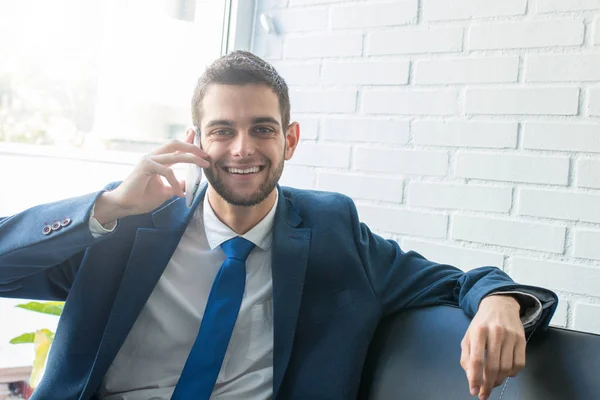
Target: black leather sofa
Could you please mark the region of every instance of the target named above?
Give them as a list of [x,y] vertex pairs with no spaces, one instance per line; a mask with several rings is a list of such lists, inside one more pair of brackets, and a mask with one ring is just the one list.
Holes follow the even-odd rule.
[[[440,306],[407,311],[394,316],[381,325],[371,346],[361,382],[359,399],[388,400],[453,400],[476,399],[469,394],[467,378],[460,365],[460,344],[470,321],[459,308]],[[527,345],[527,366],[516,378],[509,378],[500,386],[493,390],[490,400],[585,400],[600,399],[600,335],[590,334],[551,327],[532,336]]]

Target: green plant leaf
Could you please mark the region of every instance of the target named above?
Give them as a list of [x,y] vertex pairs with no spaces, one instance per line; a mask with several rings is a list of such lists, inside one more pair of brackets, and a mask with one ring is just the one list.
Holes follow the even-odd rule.
[[30,379],[30,386],[35,389],[41,380],[45,366],[48,353],[53,340],[54,334],[46,328],[36,331],[34,340],[35,352],[35,358],[33,363],[31,376]]
[[37,302],[28,302],[30,303],[20,304],[15,307],[17,307],[28,310],[42,313],[47,314],[59,316],[61,315],[64,307],[64,302],[43,302],[45,303]]
[[29,333],[25,333],[17,337],[11,339],[10,342],[12,344],[17,344],[34,343],[35,334],[37,334],[35,332],[31,332]]

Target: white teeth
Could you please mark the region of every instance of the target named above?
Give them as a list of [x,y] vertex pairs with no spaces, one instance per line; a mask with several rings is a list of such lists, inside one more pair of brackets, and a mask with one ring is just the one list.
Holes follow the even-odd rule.
[[260,168],[258,167],[251,167],[253,168],[243,169],[231,168],[227,168],[228,172],[230,173],[241,174],[245,174],[254,173],[258,172]]

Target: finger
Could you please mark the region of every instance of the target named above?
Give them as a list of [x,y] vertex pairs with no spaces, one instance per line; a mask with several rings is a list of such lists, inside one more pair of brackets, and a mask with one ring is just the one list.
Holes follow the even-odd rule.
[[489,396],[494,386],[497,379],[500,366],[500,358],[503,341],[502,328],[499,326],[489,328],[489,333],[487,336],[487,342],[486,347],[487,347],[484,371],[483,377],[483,381],[479,395],[482,398],[487,399]]
[[195,133],[194,129],[190,128],[189,127],[186,131],[185,136],[185,143],[193,144]]
[[191,153],[205,159],[209,159],[208,154],[198,146],[191,143],[187,143],[182,141],[176,140],[172,140],[159,147],[150,153],[149,154],[150,156],[171,153],[179,152],[184,153]]
[[203,158],[197,156],[193,154],[185,153],[169,153],[167,154],[154,155],[149,157],[154,161],[166,166],[169,166],[180,163],[192,163],[197,165],[202,168],[210,168],[210,162]]
[[146,163],[145,163],[148,168],[148,172],[151,174],[159,175],[164,177],[172,188],[172,193],[180,197],[185,196],[178,181],[172,169],[150,159],[146,159]]
[[468,378],[469,372],[470,349],[470,344],[468,332],[467,333],[461,342],[461,353],[460,364],[463,369],[467,375]]
[[524,334],[519,336],[515,345],[514,349],[513,364],[513,368],[509,375],[512,377],[516,376],[526,365],[526,342]]
[[479,326],[471,338],[470,349],[470,357],[468,363],[469,374],[468,376],[471,394],[476,395],[481,391],[483,368],[485,352],[487,332],[485,328]]
[[515,347],[517,342],[517,337],[515,336],[509,335],[506,339],[502,345],[501,349],[499,370],[498,375],[496,379],[495,386],[499,385],[512,373],[513,369],[515,351]]
[[186,184],[184,179],[182,180],[178,180],[178,182],[183,193],[184,192],[185,194],[186,190]]

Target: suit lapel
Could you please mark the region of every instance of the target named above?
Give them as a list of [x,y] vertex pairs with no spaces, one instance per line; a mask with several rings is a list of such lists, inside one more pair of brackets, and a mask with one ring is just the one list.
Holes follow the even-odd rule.
[[196,197],[191,208],[186,207],[185,198],[177,198],[152,214],[154,228],[142,228],[138,229],[129,260],[125,269],[96,357],[95,361],[84,392],[82,398],[88,398],[97,388],[123,343],[177,247],[186,228],[196,209],[203,198],[206,190],[206,184]]
[[298,228],[301,222],[300,218],[289,199],[285,198],[282,192],[279,188],[279,198],[273,231],[272,262],[272,269],[274,308],[274,355],[273,398],[276,398],[283,380],[291,355],[304,283],[310,245],[311,230],[306,228]]

